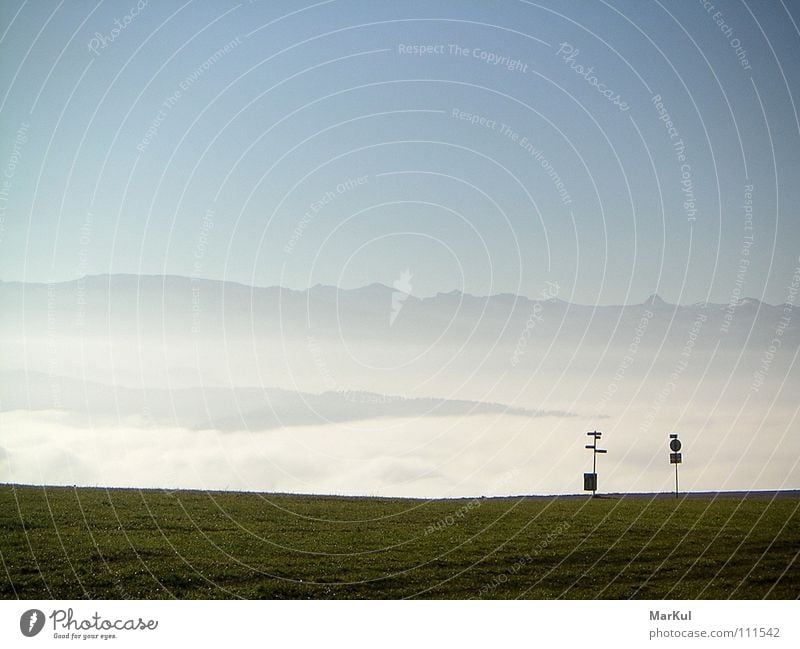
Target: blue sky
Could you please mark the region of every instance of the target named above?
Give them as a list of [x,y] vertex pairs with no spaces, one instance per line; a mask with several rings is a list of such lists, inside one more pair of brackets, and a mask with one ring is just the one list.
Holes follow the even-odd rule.
[[[511,292],[537,297],[549,282],[558,282],[561,298],[590,304],[637,303],[656,291],[671,302],[728,301],[739,281],[741,294],[784,303],[800,251],[798,220],[800,128],[797,117],[799,10],[797,3],[694,2],[251,2],[4,2],[0,11],[0,162],[2,169],[0,279],[55,282],[98,273],[176,274],[300,288],[320,283],[351,287],[377,282],[391,285],[408,268],[414,295],[460,290],[478,294]],[[672,138],[652,98],[657,95],[674,125]],[[743,207],[751,184],[752,220]],[[425,54],[408,53],[415,46],[434,46]],[[681,161],[674,143],[685,144]]]

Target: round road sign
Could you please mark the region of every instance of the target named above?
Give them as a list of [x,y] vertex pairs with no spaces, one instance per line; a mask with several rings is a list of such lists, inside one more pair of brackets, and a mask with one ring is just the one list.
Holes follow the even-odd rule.
[[677,439],[672,439],[670,442],[670,448],[672,451],[677,453],[681,449],[682,445],[680,441]]

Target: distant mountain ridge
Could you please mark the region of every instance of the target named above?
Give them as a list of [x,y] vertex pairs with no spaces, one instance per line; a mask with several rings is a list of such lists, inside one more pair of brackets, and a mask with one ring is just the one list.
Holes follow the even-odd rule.
[[[549,376],[562,377],[565,371],[580,380],[605,381],[597,390],[605,391],[617,375],[634,382],[628,367],[635,360],[643,372],[656,362],[669,374],[689,348],[696,366],[711,355],[741,381],[760,369],[775,337],[781,335],[781,364],[789,361],[788,351],[800,345],[800,318],[786,318],[785,308],[747,299],[736,306],[711,304],[669,305],[656,295],[637,305],[597,306],[570,304],[557,295],[538,300],[507,294],[480,297],[455,291],[417,298],[378,283],[348,290],[320,284],[304,290],[275,287],[253,287],[238,283],[176,276],[99,275],[57,284],[0,283],[0,352],[6,367],[66,376],[82,376],[110,385],[190,388],[203,385],[270,386],[310,393],[359,391],[427,398],[441,397],[518,404],[517,391],[534,376],[549,391]],[[563,399],[528,402],[535,410],[582,411],[570,406],[568,382],[558,381]],[[500,382],[505,385],[503,395],[487,396]]]
[[[152,288],[158,285],[169,287],[196,284],[211,286],[227,287],[233,290],[245,290],[258,293],[282,292],[295,295],[312,294],[324,294],[359,295],[380,293],[390,295],[398,290],[379,282],[374,282],[360,287],[346,288],[323,284],[316,284],[304,289],[298,289],[276,285],[258,286],[232,280],[201,278],[170,274],[147,274],[114,273],[88,275],[80,278],[55,282],[28,282],[17,280],[6,281],[0,279],[0,287],[64,287],[83,283],[87,288],[91,285],[96,288],[106,285],[118,287],[122,284],[129,287],[134,284],[141,288]],[[485,295],[476,295],[456,289],[445,292],[438,292],[434,295],[418,296],[408,292],[408,299],[424,301],[455,297],[466,300],[514,300],[532,303],[539,302],[559,303],[576,307],[595,308],[615,308],[643,306],[690,308],[703,307],[712,308],[716,307],[727,308],[730,303],[700,302],[688,304],[679,304],[666,301],[658,294],[652,294],[643,301],[626,304],[588,304],[568,301],[558,297],[539,299],[517,294],[504,292]],[[778,308],[784,308],[787,304],[771,304],[754,297],[744,297],[737,300],[738,306],[749,305]]]
[[243,387],[201,386],[168,390],[156,388],[135,388],[109,385],[37,372],[0,371],[0,411],[26,410],[30,411],[63,410],[94,421],[118,421],[128,417],[140,416],[150,425],[175,425],[194,430],[215,429],[224,432],[270,430],[280,428],[350,422],[385,417],[408,418],[431,416],[468,416],[504,414],[519,417],[572,417],[572,413],[557,411],[539,411],[496,403],[442,398],[418,398],[361,391],[327,391],[319,394],[264,387]]

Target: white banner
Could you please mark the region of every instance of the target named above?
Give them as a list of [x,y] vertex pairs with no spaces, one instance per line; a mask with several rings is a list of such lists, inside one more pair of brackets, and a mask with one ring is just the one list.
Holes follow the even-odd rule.
[[798,625],[800,602],[788,601],[408,601],[42,601],[0,601],[0,647],[98,646],[155,648],[237,646],[321,647],[338,646],[375,648],[420,646],[467,647],[595,647],[690,646],[799,647]]

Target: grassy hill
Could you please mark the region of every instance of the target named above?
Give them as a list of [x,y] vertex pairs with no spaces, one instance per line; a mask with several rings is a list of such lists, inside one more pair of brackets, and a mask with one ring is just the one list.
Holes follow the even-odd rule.
[[632,496],[592,499],[581,497],[464,499],[435,501],[211,492],[4,486],[0,486],[0,598],[520,598],[798,598],[800,591],[800,493],[699,495],[677,501],[670,497]]

